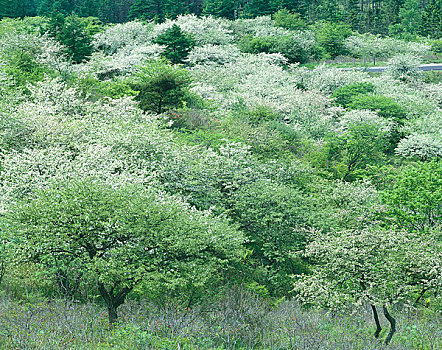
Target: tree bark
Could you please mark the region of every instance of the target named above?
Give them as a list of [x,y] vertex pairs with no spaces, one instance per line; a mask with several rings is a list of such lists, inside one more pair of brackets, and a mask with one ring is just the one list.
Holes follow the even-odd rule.
[[126,287],[122,288],[115,296],[114,293],[114,286],[108,291],[103,283],[99,283],[98,286],[100,294],[103,298],[106,304],[108,311],[109,323],[111,326],[117,321],[118,317],[117,308],[124,303],[126,297],[133,288]]
[[396,320],[392,317],[388,311],[386,305],[383,305],[383,311],[386,318],[389,321],[390,325],[390,332],[389,332],[385,341],[385,345],[388,345],[390,342],[393,336],[396,331]]
[[379,316],[375,305],[371,304],[373,315],[375,321],[376,327],[375,335],[374,333],[375,338],[378,338],[380,333],[382,329],[381,324],[380,326]]

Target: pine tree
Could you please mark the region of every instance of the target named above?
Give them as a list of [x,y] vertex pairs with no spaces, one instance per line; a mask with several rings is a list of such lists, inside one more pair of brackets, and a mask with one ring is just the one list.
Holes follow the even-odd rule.
[[155,43],[167,46],[163,56],[168,59],[173,63],[183,63],[189,52],[193,48],[194,44],[193,39],[184,33],[178,25],[175,24],[165,32],[156,38]]
[[435,38],[439,38],[442,34],[442,0],[430,0],[428,4],[423,12],[422,17],[421,34],[429,36]]
[[203,14],[208,15],[212,15],[216,17],[222,17],[227,18],[233,20],[238,14],[235,15],[235,9],[237,12],[238,6],[237,1],[233,0],[206,0],[203,10]]
[[85,31],[84,25],[80,18],[76,16],[70,16],[65,18],[61,13],[57,12],[52,14],[45,31],[47,34],[65,46],[66,53],[71,60],[75,63],[80,63],[87,59],[92,53],[92,39]]
[[165,17],[164,4],[164,0],[136,0],[133,4],[130,9],[129,15],[129,19],[133,20],[134,19],[138,19],[151,20],[155,19],[159,21],[163,21]]

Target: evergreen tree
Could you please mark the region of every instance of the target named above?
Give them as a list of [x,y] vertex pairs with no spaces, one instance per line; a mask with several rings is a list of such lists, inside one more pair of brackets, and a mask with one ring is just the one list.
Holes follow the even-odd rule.
[[270,15],[274,13],[278,9],[278,5],[277,1],[259,0],[249,0],[244,6],[244,16],[250,18],[258,17],[259,16]]
[[5,1],[4,8],[2,7],[0,10],[0,14],[2,13],[2,9],[4,9],[4,17],[13,17],[11,18],[18,17],[22,18],[25,17],[31,17],[36,15],[36,9],[34,0],[12,0],[14,1],[8,0],[10,1]]
[[194,40],[190,37],[184,33],[178,25],[175,24],[165,32],[156,38],[155,43],[166,46],[166,49],[163,55],[173,63],[183,63],[189,52],[193,48],[194,44]]
[[84,24],[78,16],[70,16],[66,18],[60,13],[56,12],[51,17],[45,31],[52,37],[63,45],[65,46],[66,53],[71,60],[75,63],[80,63],[89,57],[92,53],[92,44],[91,46],[92,39],[85,31]]
[[420,13],[419,4],[420,4],[419,0],[406,0],[403,7],[399,10],[399,15],[401,19],[401,29],[409,34],[413,34],[417,33],[422,23],[422,17]]
[[49,0],[42,0],[37,8],[37,14],[40,16],[49,16],[53,11],[53,1]]
[[165,17],[164,6],[164,1],[160,0],[136,0],[133,4],[130,9],[129,15],[129,19],[133,20],[134,19],[152,20],[155,19],[159,21],[163,21]]
[[423,12],[422,17],[421,34],[435,38],[439,38],[442,34],[442,0],[430,0],[428,4]]
[[222,17],[227,18],[233,20],[238,14],[238,7],[239,7],[237,1],[233,0],[207,0],[204,5],[203,14],[216,16],[217,17]]

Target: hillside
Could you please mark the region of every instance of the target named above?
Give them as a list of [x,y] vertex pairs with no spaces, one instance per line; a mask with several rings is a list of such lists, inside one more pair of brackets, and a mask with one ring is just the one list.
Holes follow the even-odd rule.
[[[152,22],[149,18],[105,25],[97,18],[54,12],[48,17],[5,18],[0,21],[0,289],[0,347],[6,349],[412,349],[442,348],[441,290],[442,286],[442,72],[419,70],[421,63],[439,61],[441,38],[417,31],[405,36],[382,36],[375,32],[358,32],[352,25],[326,18],[311,20],[286,8],[268,16],[241,16],[237,19],[189,14]],[[382,73],[341,68],[386,65]]]

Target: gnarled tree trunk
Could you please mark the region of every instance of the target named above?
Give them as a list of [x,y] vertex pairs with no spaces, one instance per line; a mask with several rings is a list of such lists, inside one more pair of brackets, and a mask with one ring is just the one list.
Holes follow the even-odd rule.
[[389,321],[390,325],[390,332],[389,332],[385,341],[385,345],[388,345],[390,342],[393,336],[396,331],[396,320],[392,317],[388,311],[386,305],[383,305],[383,311],[386,318]]
[[98,284],[100,294],[103,298],[106,304],[108,311],[109,323],[111,326],[118,320],[117,308],[124,303],[126,297],[130,292],[133,288],[125,287],[118,292],[114,296],[114,286],[108,291],[102,282]]

